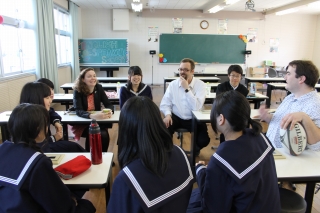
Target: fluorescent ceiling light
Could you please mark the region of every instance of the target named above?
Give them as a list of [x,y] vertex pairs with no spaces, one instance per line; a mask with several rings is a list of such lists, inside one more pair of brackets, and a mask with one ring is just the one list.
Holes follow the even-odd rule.
[[133,2],[140,2],[140,0],[133,0]]
[[131,3],[132,7],[132,11],[133,10],[136,12],[141,12],[143,7],[142,3],[137,3],[139,4],[135,3]]
[[226,5],[230,5],[235,3],[239,1],[240,0],[227,0],[225,1]]
[[320,7],[320,1],[315,1],[317,2],[310,3],[306,6],[310,7]]
[[224,7],[225,6],[216,5],[216,6],[208,10],[210,14],[211,13],[215,13],[223,9]]
[[276,11],[276,15],[284,15],[292,13],[299,11],[299,9],[297,8],[292,8],[290,9],[284,10],[277,12]]

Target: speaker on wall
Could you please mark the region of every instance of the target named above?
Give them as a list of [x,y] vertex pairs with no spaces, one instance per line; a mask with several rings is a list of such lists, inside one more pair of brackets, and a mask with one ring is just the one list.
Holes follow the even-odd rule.
[[150,55],[152,55],[156,54],[156,50],[151,50],[149,51]]

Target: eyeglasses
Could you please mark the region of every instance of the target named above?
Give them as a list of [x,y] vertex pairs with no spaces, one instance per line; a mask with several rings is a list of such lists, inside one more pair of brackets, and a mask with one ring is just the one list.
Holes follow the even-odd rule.
[[188,72],[190,70],[188,69],[179,68],[178,71],[179,71],[182,72],[180,71]]
[[232,78],[237,79],[241,78],[241,76],[239,75],[228,75]]

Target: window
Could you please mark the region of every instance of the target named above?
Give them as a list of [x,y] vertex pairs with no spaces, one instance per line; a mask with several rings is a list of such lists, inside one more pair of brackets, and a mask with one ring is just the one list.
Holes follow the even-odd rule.
[[56,43],[57,59],[58,65],[69,64],[71,61],[71,40],[70,25],[69,14],[64,10],[56,6],[55,5],[54,12],[55,25],[56,33],[55,37],[56,39]]
[[34,15],[33,4],[32,0],[12,0],[8,1],[0,0],[0,14],[5,17],[4,22],[0,27],[0,77],[12,75],[21,73],[29,71],[35,71],[36,67],[36,37],[34,27]]

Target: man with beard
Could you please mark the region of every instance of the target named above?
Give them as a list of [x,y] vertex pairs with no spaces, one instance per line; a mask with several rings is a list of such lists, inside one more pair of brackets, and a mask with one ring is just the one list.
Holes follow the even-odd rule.
[[[192,126],[192,111],[202,110],[201,109],[203,106],[205,100],[206,92],[206,86],[204,82],[198,79],[194,78],[193,74],[194,74],[195,65],[194,60],[187,58],[181,60],[179,71],[181,77],[171,82],[168,87],[160,104],[160,110],[165,116],[163,120],[169,132],[173,135],[174,131],[179,128],[184,128],[191,132]],[[194,153],[196,156],[199,155],[201,149],[205,147],[209,144],[210,140],[208,135],[206,123],[198,123],[197,129],[198,129],[196,136],[195,134],[196,143],[194,149]]]

